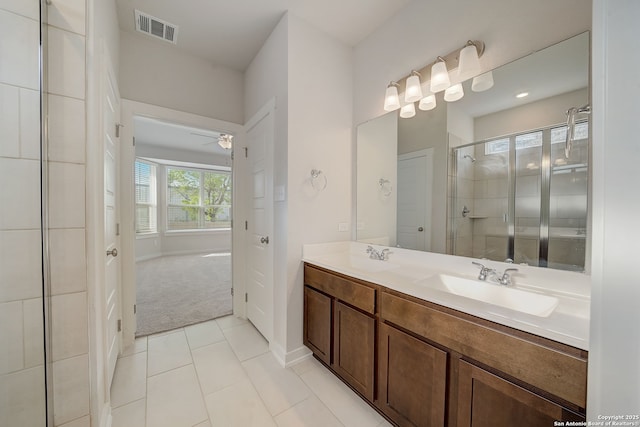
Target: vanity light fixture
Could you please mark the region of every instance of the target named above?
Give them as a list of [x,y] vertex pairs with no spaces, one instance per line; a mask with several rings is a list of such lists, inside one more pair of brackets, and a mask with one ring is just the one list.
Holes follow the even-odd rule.
[[406,79],[405,102],[412,103],[418,101],[422,98],[422,92],[420,78],[421,76],[419,72],[412,70],[411,75]]
[[481,70],[479,59],[479,50],[474,41],[468,39],[466,46],[460,51],[458,71],[458,81],[462,82],[479,74]]
[[415,116],[416,112],[414,103],[408,103],[401,108],[400,113],[400,117],[403,118],[411,118]]
[[454,85],[449,87],[445,90],[444,96],[444,100],[448,102],[452,102],[456,101],[460,99],[464,96],[464,93],[463,88],[461,83],[458,83]]
[[385,96],[384,109],[386,111],[392,111],[396,110],[400,107],[400,103],[398,93],[398,88],[400,85],[396,82],[391,81],[387,87]]
[[432,66],[431,71],[431,75],[430,90],[432,93],[436,93],[446,89],[450,86],[450,80],[446,64],[445,59],[439,56],[437,62]]
[[[446,101],[451,102],[461,99],[465,94],[461,84],[467,80],[473,78],[472,90],[477,92],[486,90],[493,86],[493,79],[491,71],[478,75],[481,71],[479,59],[483,55],[485,48],[484,42],[477,40],[468,40],[464,46],[449,53],[445,56],[438,56],[436,61],[425,66],[418,70],[412,70],[410,74],[397,81],[391,81],[387,87],[385,95],[384,110],[389,112],[400,108],[400,117],[405,118],[413,117],[415,113],[415,105],[409,105],[419,100],[418,109],[425,111],[430,110],[436,107],[435,93],[445,91],[444,97]],[[408,104],[401,106],[398,94],[404,94],[404,101]],[[423,95],[422,83],[428,89],[429,95]],[[450,75],[449,70],[453,70],[454,74]]]
[[221,133],[218,139],[218,145],[222,148],[226,150],[232,149],[232,145],[233,135],[223,133],[222,135]]
[[436,100],[435,95],[431,94],[431,95],[425,97],[420,100],[418,107],[421,110],[426,111],[434,109],[436,106]]
[[472,92],[480,92],[485,91],[493,87],[494,83],[492,71],[487,72],[477,76],[473,78],[472,85]]

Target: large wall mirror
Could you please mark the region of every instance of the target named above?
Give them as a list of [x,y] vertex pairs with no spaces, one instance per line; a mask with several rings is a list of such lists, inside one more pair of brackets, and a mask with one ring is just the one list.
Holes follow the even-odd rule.
[[[454,102],[444,102],[441,93],[437,95],[437,107],[429,111],[419,111],[413,118],[399,118],[397,110],[359,125],[357,131],[357,240],[369,243],[584,272],[588,245],[589,121],[589,78],[590,34],[586,32],[493,70],[494,87],[482,92],[472,92],[470,80],[464,83],[464,98]],[[567,127],[568,110],[572,111],[571,126]]]

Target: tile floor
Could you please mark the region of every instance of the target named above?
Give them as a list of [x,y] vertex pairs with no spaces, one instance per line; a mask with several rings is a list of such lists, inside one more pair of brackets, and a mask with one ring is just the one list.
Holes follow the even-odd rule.
[[219,319],[139,339],[118,360],[111,392],[113,412],[113,427],[249,427],[253,426],[330,427],[335,426],[374,427],[391,425],[315,359],[309,358],[290,368],[282,368],[268,350],[268,344],[248,321],[229,316]]

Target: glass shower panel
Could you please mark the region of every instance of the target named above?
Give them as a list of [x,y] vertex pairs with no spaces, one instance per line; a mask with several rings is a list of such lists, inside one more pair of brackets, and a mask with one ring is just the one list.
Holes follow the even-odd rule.
[[541,175],[543,156],[543,131],[537,131],[515,136],[515,191],[514,202],[515,206],[514,220],[514,243],[513,262],[518,263],[524,263],[537,266],[539,263],[541,216],[542,173]]
[[454,224],[454,254],[502,261],[506,260],[509,249],[509,231],[508,227],[509,201],[509,139],[499,139],[465,146],[455,149],[455,185],[456,191],[453,215],[451,219]]
[[0,99],[2,106],[2,138],[0,142],[0,178],[2,182],[0,216],[0,426],[47,426],[47,408],[44,309],[46,295],[44,284],[48,277],[43,272],[44,260],[43,247],[45,234],[42,223],[42,169],[45,162],[41,153],[41,108],[44,97],[42,87],[44,72],[38,65],[45,66],[40,50],[42,20],[37,0],[0,2],[0,20],[5,24],[0,59],[1,69]]
[[565,148],[566,126],[562,126],[551,129],[550,191],[548,267],[569,270],[583,271],[585,260],[587,216],[588,168],[589,150],[588,145],[589,123],[585,121],[576,124],[574,142],[569,157],[565,157]]

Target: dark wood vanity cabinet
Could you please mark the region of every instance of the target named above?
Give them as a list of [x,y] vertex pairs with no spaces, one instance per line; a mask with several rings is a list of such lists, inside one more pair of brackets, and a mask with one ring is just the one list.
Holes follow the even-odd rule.
[[444,426],[447,370],[447,353],[382,322],[379,327],[378,376],[379,392],[377,406],[390,418],[400,426]]
[[304,294],[304,344],[313,351],[318,358],[328,365],[331,364],[331,333],[332,311],[332,301],[330,297],[305,285]]
[[574,413],[560,405],[467,362],[460,361],[458,376],[457,427],[496,427],[527,426],[535,427],[540,426],[553,426],[555,421],[585,421],[584,416]]
[[315,355],[364,397],[371,401],[375,399],[375,350],[376,328],[375,308],[376,288],[355,280],[350,279],[307,265],[305,269],[304,312],[304,344],[312,350]]
[[587,352],[573,347],[444,307],[386,288],[305,264],[304,342],[318,358],[398,426],[496,427],[517,425],[521,427],[553,426],[554,421],[585,421]]
[[375,366],[374,362],[375,350],[375,319],[356,310],[336,300],[334,304],[334,321],[333,330],[334,336],[333,369],[353,387],[370,401],[374,401],[374,386]]

